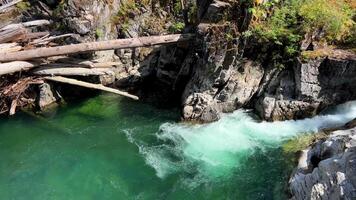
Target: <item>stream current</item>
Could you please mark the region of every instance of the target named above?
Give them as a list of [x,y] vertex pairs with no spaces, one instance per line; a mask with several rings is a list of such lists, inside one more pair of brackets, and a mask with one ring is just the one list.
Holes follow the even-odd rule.
[[221,120],[210,124],[198,125],[179,123],[179,111],[158,109],[146,104],[134,102],[111,95],[101,95],[92,99],[60,106],[57,110],[38,116],[24,113],[20,113],[14,117],[0,119],[0,199],[34,199],[38,200],[63,199],[121,199],[125,200],[130,199],[242,199],[286,199],[286,183],[291,170],[281,146],[287,141],[304,133],[312,133],[324,128],[340,126],[356,117],[356,102],[350,102],[337,107],[323,114],[310,119],[270,123],[257,121],[249,111],[239,110],[223,116]]

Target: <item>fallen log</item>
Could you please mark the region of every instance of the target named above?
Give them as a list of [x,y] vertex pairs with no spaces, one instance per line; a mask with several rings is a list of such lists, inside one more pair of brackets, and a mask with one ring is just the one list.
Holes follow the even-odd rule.
[[24,0],[15,0],[11,2],[4,5],[0,6],[0,13],[1,13],[8,8],[9,8],[17,4],[18,3],[22,2]]
[[24,48],[21,46],[13,46],[15,47],[4,48],[0,48],[0,53],[5,52],[14,52],[22,50]]
[[15,29],[11,29],[5,30],[1,32],[0,33],[0,43],[5,43],[19,40],[25,37],[27,30],[24,28],[17,28]]
[[94,61],[78,59],[70,57],[56,56],[54,57],[50,57],[46,59],[53,62],[57,62],[54,64],[58,65],[67,66],[77,67],[96,68],[110,68],[114,66],[119,66],[123,64],[120,62],[98,62],[94,60]]
[[101,62],[97,63],[92,63],[88,65],[92,68],[109,68],[109,67],[122,65],[122,63],[120,62]]
[[1,63],[0,66],[0,77],[1,75],[10,74],[16,72],[29,70],[30,69],[36,66],[36,64],[28,62],[20,61],[16,61],[12,62],[6,63]]
[[55,40],[67,37],[72,37],[76,35],[77,34],[62,34],[64,35],[53,36],[46,38],[37,39],[29,43],[29,44],[34,45],[46,44],[54,40]]
[[10,24],[6,26],[1,28],[0,31],[2,31],[12,29],[25,28],[41,26],[48,25],[51,23],[47,20],[35,20],[33,21],[26,22],[15,24]]
[[0,49],[5,49],[14,47],[19,46],[19,44],[14,42],[15,43],[4,43],[0,44]]
[[107,41],[103,41],[86,43],[76,44],[54,47],[45,47],[34,49],[22,51],[18,52],[0,53],[0,62],[17,61],[21,61],[53,56],[65,55],[79,53],[94,51],[98,51],[107,50],[129,48],[144,47],[156,45],[170,44],[189,41],[193,38],[194,34],[174,34],[176,35],[155,36],[135,38],[126,39],[122,39]]
[[34,69],[34,70],[30,72],[35,75],[47,76],[49,75],[54,76],[52,75],[59,76],[97,76],[101,75],[112,74],[113,72],[112,70],[105,68],[99,68],[95,69],[91,68],[73,67],[55,67],[47,66],[45,67],[41,67]]
[[[112,70],[108,69],[115,65],[120,64],[116,62],[99,63],[81,64],[74,64],[58,63],[43,65],[41,67],[40,63],[21,61],[14,61],[12,62],[4,63],[0,63],[0,76],[3,75],[10,74],[21,71],[26,71],[36,67],[39,67],[34,70],[30,73],[37,75],[43,75],[41,76],[47,75],[70,76],[91,76],[108,75],[114,72]],[[0,53],[3,51],[0,49]]]
[[47,32],[37,32],[33,33],[29,33],[25,34],[23,38],[21,38],[21,41],[25,41],[28,40],[41,38],[49,35],[51,33]]
[[64,83],[74,85],[88,88],[93,89],[100,90],[113,93],[127,97],[128,97],[135,100],[139,100],[139,98],[137,96],[129,94],[130,93],[125,92],[115,89],[104,86],[100,84],[95,84],[77,80],[75,79],[67,78],[59,76],[54,76],[56,77],[45,77],[46,81],[47,80]]
[[18,43],[2,43],[4,44],[0,44],[0,52],[9,52],[20,51],[22,49],[22,45],[21,47]]

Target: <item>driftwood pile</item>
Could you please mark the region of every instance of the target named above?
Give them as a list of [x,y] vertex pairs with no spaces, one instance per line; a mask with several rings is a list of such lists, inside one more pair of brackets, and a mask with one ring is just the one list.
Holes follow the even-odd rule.
[[[63,39],[76,36],[75,34],[54,35],[48,31],[37,31],[46,29],[50,25],[50,21],[46,20],[36,20],[15,24],[11,24],[4,27],[0,27],[0,114],[8,111],[10,115],[15,113],[16,107],[33,102],[34,100],[26,96],[26,91],[30,85],[43,83],[46,81],[52,81],[70,84],[88,88],[110,92],[138,100],[138,97],[121,91],[98,84],[94,84],[81,81],[70,78],[67,76],[98,76],[113,73],[112,68],[121,64],[118,62],[98,62],[85,60],[81,60],[69,57],[69,55],[73,54],[97,51],[117,49],[143,47],[184,42],[192,39],[193,35],[189,34],[182,34],[146,37],[125,39],[106,41],[64,45],[60,45],[57,43]],[[0,0],[0,13],[3,12],[22,1],[20,0]]]

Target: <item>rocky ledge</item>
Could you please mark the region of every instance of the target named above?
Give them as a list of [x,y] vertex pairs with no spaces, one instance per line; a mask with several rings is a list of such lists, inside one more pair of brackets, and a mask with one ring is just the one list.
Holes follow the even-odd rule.
[[340,130],[332,131],[330,136],[328,138],[318,141],[308,149],[304,150],[299,160],[299,165],[289,181],[289,187],[292,195],[291,199],[296,200],[312,199],[313,200],[335,200],[340,199],[351,200],[356,199],[356,180],[355,176],[356,172],[356,120],[354,120]]
[[[234,8],[233,4],[214,0],[208,7],[197,29],[197,38],[195,42],[194,52],[188,54],[186,64],[190,70],[191,74],[182,96],[182,111],[184,119],[207,122],[219,119],[221,113],[228,112],[242,108],[253,108],[261,118],[269,121],[295,119],[299,119],[314,116],[327,107],[356,99],[356,56],[354,52],[338,49],[330,49],[326,47],[319,47],[306,38],[303,44],[312,48],[306,48],[302,55],[320,55],[305,57],[301,56],[281,67],[270,59],[271,52],[276,51],[273,47],[263,46],[254,46],[253,41],[247,42],[242,39],[243,26],[238,27],[236,24],[227,22],[216,16],[222,13],[231,13]],[[268,49],[263,52],[263,48]],[[319,52],[328,52],[322,54]]]

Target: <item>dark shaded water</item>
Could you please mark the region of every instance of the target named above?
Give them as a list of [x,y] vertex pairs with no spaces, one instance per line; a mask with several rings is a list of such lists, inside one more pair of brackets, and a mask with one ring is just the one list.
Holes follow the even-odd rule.
[[54,114],[41,117],[34,117],[23,113],[9,119],[0,119],[0,199],[127,199],[284,199],[284,186],[287,176],[285,159],[282,155],[281,145],[285,140],[305,131],[314,131],[323,126],[340,124],[356,116],[354,105],[349,105],[341,115],[334,115],[296,122],[268,123],[256,123],[247,113],[240,111],[228,115],[218,122],[207,125],[185,125],[174,122],[179,118],[177,110],[160,110],[144,104],[133,102],[112,95],[102,95],[84,102],[63,106]]

